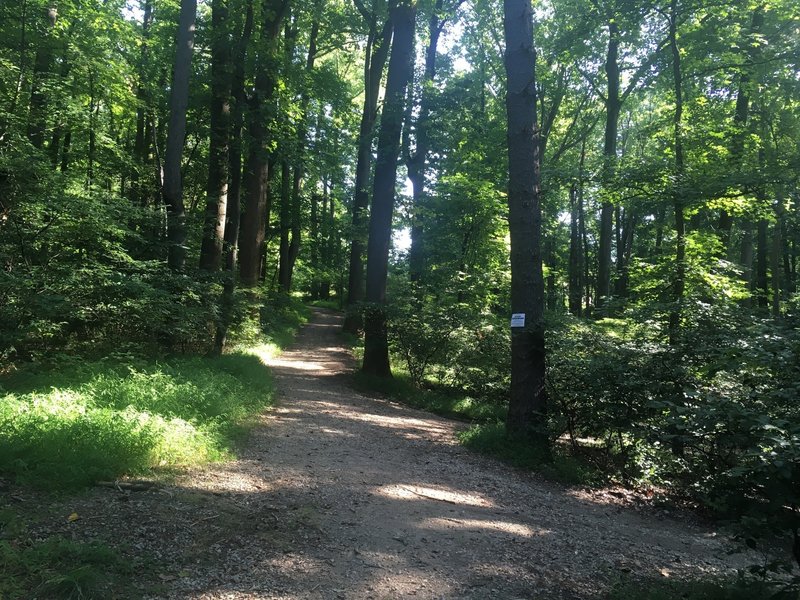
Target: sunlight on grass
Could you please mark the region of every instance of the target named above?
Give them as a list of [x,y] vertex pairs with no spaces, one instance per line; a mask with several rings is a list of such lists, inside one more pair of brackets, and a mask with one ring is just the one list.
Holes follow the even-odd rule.
[[0,397],[0,470],[18,481],[46,487],[75,488],[100,480],[206,463],[227,457],[248,419],[269,404],[273,395],[269,374],[264,364],[267,357],[277,353],[274,345],[266,344],[246,353],[227,354],[217,359],[189,358],[162,363],[121,366],[98,362],[85,365],[80,376],[70,373],[49,373],[49,380],[62,382],[58,387],[22,380],[15,392],[13,380],[9,386],[12,391]]

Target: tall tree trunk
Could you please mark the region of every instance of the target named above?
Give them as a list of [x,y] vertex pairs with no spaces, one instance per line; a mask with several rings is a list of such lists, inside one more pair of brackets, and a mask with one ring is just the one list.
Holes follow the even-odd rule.
[[611,19],[608,24],[609,38],[605,68],[607,79],[606,118],[603,153],[604,157],[603,176],[604,195],[601,207],[598,258],[597,289],[597,303],[600,307],[610,294],[612,241],[614,205],[608,198],[616,170],[618,126],[619,116],[621,108],[620,87],[620,71],[618,61],[619,39],[619,29],[615,20]]
[[136,95],[137,105],[133,163],[130,176],[130,198],[133,203],[144,207],[147,203],[146,186],[142,184],[142,174],[146,164],[149,144],[149,136],[147,136],[147,107],[148,97],[146,83],[150,32],[153,16],[152,4],[151,0],[145,0],[143,6],[143,13],[141,35],[142,39],[141,43],[139,61],[137,68],[137,82]]
[[509,170],[508,197],[511,250],[511,314],[522,316],[523,323],[516,322],[511,330],[511,391],[506,426],[509,434],[526,437],[543,451],[548,447],[546,428],[547,395],[545,385],[544,287],[542,267],[541,238],[540,146],[536,112],[535,50],[533,44],[532,8],[530,0],[504,0],[505,64],[507,79],[506,105],[508,125],[507,133]]
[[774,208],[776,219],[773,229],[771,260],[772,288],[772,316],[777,319],[781,316],[781,307],[782,287],[781,276],[783,268],[783,244],[782,233],[785,211],[783,193],[782,187],[779,184],[776,196],[776,200]]
[[276,42],[288,5],[288,0],[265,0],[262,10],[262,19],[259,53],[254,88],[249,103],[249,130],[250,144],[245,176],[245,204],[240,233],[240,277],[242,286],[251,287],[258,283],[260,273],[262,250],[265,237],[265,216],[268,210],[267,184],[269,171],[268,134],[268,125],[276,83]]
[[570,211],[570,235],[569,258],[569,312],[575,316],[581,316],[582,312],[583,264],[583,253],[579,227],[580,223],[578,195],[578,185],[573,183],[569,191]]
[[291,222],[291,187],[290,168],[288,160],[284,159],[281,164],[280,208],[279,219],[280,236],[279,249],[279,271],[278,280],[280,288],[283,292],[288,293],[290,288],[290,244]]
[[227,203],[228,183],[230,120],[230,42],[227,0],[212,0],[211,63],[210,140],[208,177],[206,191],[207,195],[200,255],[200,268],[209,271],[219,271],[222,258]]
[[181,4],[170,98],[170,115],[163,169],[164,169],[162,192],[164,203],[167,209],[168,247],[168,264],[171,269],[179,271],[184,269],[186,256],[186,219],[181,176],[181,161],[184,144],[189,91],[189,83],[194,36],[196,12],[196,0],[181,0]]
[[672,65],[674,84],[675,108],[673,121],[674,131],[674,145],[675,159],[674,170],[675,174],[672,193],[675,218],[676,245],[675,268],[673,283],[673,303],[669,316],[669,338],[670,344],[677,344],[680,330],[685,289],[686,267],[686,237],[684,209],[685,205],[684,192],[684,178],[685,166],[684,159],[682,118],[683,107],[681,58],[677,38],[677,0],[671,0],[671,8],[669,18],[669,40],[672,56]]
[[424,230],[425,206],[425,174],[427,157],[429,150],[429,119],[432,101],[431,95],[436,71],[436,60],[439,37],[446,20],[441,17],[443,0],[436,0],[428,22],[428,43],[425,55],[425,69],[422,82],[419,112],[415,124],[415,150],[406,161],[408,177],[412,184],[412,194],[413,198],[410,235],[411,243],[408,256],[409,264],[409,275],[412,281],[418,280],[424,271],[425,265]]
[[57,18],[57,9],[54,5],[45,9],[45,14],[41,37],[38,46],[34,63],[33,80],[30,101],[27,135],[32,145],[39,150],[43,147],[47,116],[46,105],[46,81],[51,71],[54,40],[54,31]]
[[236,49],[233,65],[231,92],[232,97],[229,163],[230,183],[226,200],[226,222],[224,236],[225,268],[226,276],[223,288],[220,310],[220,318],[217,324],[213,354],[220,355],[225,347],[229,328],[233,319],[239,231],[241,210],[240,199],[242,167],[242,132],[244,124],[244,112],[246,103],[244,66],[246,61],[247,49],[253,29],[253,0],[247,0],[245,21]]
[[[752,82],[752,65],[748,65],[741,71],[733,119],[733,130],[729,142],[729,165],[732,174],[739,175],[742,165],[749,113],[750,103],[750,89]],[[763,26],[764,16],[764,7],[760,5],[755,8],[752,16],[749,34],[742,40],[746,55],[746,60],[751,63],[756,58],[758,41],[754,46],[753,36],[759,33]],[[734,217],[723,208],[720,212],[717,229],[721,245],[721,256],[726,257],[729,249],[730,235]]]
[[757,226],[756,269],[755,280],[755,288],[757,299],[757,306],[763,309],[768,308],[769,302],[768,255],[769,257],[768,236],[768,230],[769,228],[767,219],[759,219]]
[[362,370],[366,373],[383,377],[391,376],[389,359],[385,297],[388,269],[388,259],[392,228],[391,223],[394,205],[397,166],[407,86],[413,71],[413,49],[416,6],[403,0],[392,11],[391,17],[394,31],[378,145],[369,224],[369,234],[367,250],[366,298],[368,313],[365,318],[365,344]]
[[355,177],[355,187],[352,207],[347,296],[347,305],[349,309],[344,320],[343,329],[354,334],[361,328],[362,322],[360,313],[354,309],[364,298],[364,272],[363,257],[367,235],[370,169],[373,132],[378,113],[378,100],[381,80],[388,55],[392,34],[393,23],[391,17],[387,19],[381,31],[377,32],[377,14],[372,14],[365,55],[364,74],[365,85],[361,119],[359,129]]

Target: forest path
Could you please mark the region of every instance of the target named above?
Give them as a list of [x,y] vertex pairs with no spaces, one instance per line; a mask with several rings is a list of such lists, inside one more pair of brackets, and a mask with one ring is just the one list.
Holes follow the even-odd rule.
[[317,309],[311,322],[301,331],[293,347],[271,362],[279,395],[278,407],[267,416],[267,425],[257,429],[240,460],[209,470],[190,485],[227,496],[245,506],[250,525],[221,546],[220,561],[205,568],[203,576],[182,578],[172,593],[179,597],[228,598],[578,598],[599,597],[604,583],[629,569],[643,576],[699,575],[723,568],[724,549],[712,533],[686,524],[599,501],[591,495],[546,482],[459,447],[453,439],[457,423],[353,391],[346,378],[355,365],[339,339],[340,316]]
[[116,548],[135,570],[129,598],[219,599],[354,600],[407,598],[528,600],[602,598],[608,585],[627,571],[643,577],[700,576],[731,567],[722,541],[709,531],[662,515],[641,513],[609,494],[566,488],[468,451],[455,442],[454,433],[461,424],[355,391],[348,385],[354,362],[338,337],[341,317],[329,311],[315,310],[312,321],[302,329],[293,347],[271,362],[279,397],[276,408],[265,413],[236,460],[185,473],[168,487],[139,490],[93,488],[87,494],[54,502],[44,499],[40,510],[51,515],[29,531],[32,540],[58,534],[79,542],[99,540]]

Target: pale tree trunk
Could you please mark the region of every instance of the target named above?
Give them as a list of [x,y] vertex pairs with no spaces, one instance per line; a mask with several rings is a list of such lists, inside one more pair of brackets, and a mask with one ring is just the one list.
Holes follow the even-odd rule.
[[391,376],[389,358],[385,296],[388,271],[388,259],[392,228],[391,223],[394,205],[397,166],[407,86],[413,71],[413,53],[414,31],[416,7],[404,0],[393,9],[391,17],[393,23],[394,35],[387,77],[386,92],[381,122],[370,215],[367,254],[366,292],[367,312],[364,321],[365,338],[364,357],[362,370],[366,373],[383,377]]
[[524,324],[517,322],[511,330],[511,391],[506,426],[509,434],[526,438],[543,451],[547,451],[548,443],[546,428],[547,396],[545,385],[544,286],[542,268],[541,237],[540,147],[536,111],[535,51],[533,45],[532,9],[530,0],[504,0],[505,62],[507,77],[507,90],[506,104],[508,127],[507,133],[509,169],[508,198],[511,247],[511,314],[523,315]]
[[184,269],[186,256],[186,218],[181,177],[181,160],[184,146],[189,90],[189,82],[193,49],[196,12],[196,0],[182,0],[179,19],[170,100],[170,115],[163,169],[164,170],[162,192],[164,203],[167,209],[168,248],[168,264],[171,269],[179,271]]

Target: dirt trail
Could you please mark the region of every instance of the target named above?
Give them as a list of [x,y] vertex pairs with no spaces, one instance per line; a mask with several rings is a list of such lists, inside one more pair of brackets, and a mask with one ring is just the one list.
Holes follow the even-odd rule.
[[272,362],[280,399],[251,437],[239,460],[186,475],[174,489],[130,494],[127,502],[109,502],[110,490],[96,490],[79,510],[100,515],[96,524],[85,523],[83,536],[122,524],[127,545],[156,556],[161,598],[377,599],[388,598],[599,598],[609,581],[629,570],[648,577],[698,575],[726,568],[723,544],[710,532],[688,524],[600,501],[590,494],[549,483],[465,450],[454,443],[454,422],[352,391],[345,376],[354,366],[338,339],[340,316],[318,309],[291,349]]

